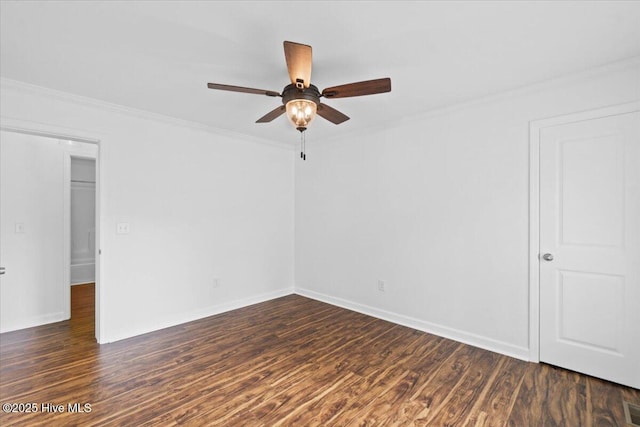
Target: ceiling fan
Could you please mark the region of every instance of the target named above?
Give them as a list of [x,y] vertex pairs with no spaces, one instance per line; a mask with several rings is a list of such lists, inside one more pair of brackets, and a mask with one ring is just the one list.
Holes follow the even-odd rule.
[[284,87],[282,94],[274,91],[213,83],[208,83],[208,88],[213,89],[256,94],[282,98],[282,105],[269,112],[255,122],[264,123],[270,122],[286,112],[289,119],[299,132],[304,132],[315,117],[316,114],[337,125],[349,119],[349,117],[337,110],[321,102],[319,98],[344,98],[390,92],[391,88],[391,78],[384,78],[340,85],[327,88],[320,92],[316,86],[311,83],[312,57],[312,50],[311,46],[288,41],[284,41],[284,50],[286,62],[291,83]]

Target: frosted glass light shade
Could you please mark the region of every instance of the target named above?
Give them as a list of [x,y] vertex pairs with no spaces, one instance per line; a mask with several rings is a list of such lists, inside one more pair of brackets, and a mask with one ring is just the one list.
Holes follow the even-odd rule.
[[315,117],[317,109],[316,103],[310,100],[304,99],[294,99],[286,103],[286,112],[288,117],[295,127],[300,130],[301,128],[306,129],[308,125],[312,122]]

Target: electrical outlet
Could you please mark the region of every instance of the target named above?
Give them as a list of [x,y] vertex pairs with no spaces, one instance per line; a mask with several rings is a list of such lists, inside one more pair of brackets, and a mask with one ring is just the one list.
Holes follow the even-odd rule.
[[214,278],[213,281],[213,286],[214,288],[218,288],[220,285],[220,279],[218,278]]
[[25,233],[25,228],[24,223],[15,223],[15,233]]
[[129,223],[117,223],[117,227],[116,230],[117,234],[128,234],[130,230],[130,226]]
[[378,285],[377,287],[379,292],[385,292],[385,281],[381,280],[378,280]]

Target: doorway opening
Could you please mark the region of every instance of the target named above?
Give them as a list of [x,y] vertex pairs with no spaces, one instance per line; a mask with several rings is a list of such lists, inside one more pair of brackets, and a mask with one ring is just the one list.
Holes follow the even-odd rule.
[[70,304],[71,308],[70,329],[74,337],[82,337],[82,340],[94,340],[95,334],[95,283],[85,283],[71,286],[71,299]]
[[[0,148],[2,161],[0,228],[2,236],[0,240],[0,266],[5,267],[0,288],[0,332],[3,333],[71,319],[71,284],[83,283],[91,284],[81,300],[90,302],[91,321],[87,339],[100,341],[100,290],[99,233],[99,141],[59,134],[49,129],[39,131],[3,125]],[[83,163],[91,169],[92,179],[79,179],[74,176],[73,181],[93,181],[91,182],[73,182],[74,192],[93,201],[84,216],[84,234],[72,242],[71,235],[72,162],[75,169]],[[79,314],[88,310],[86,304]]]
[[71,290],[70,295],[70,315],[72,328],[78,327],[84,331],[95,324],[95,260],[96,236],[95,232],[96,204],[96,162],[94,158],[76,157],[71,155],[69,188],[70,198],[70,259],[69,274]]
[[639,301],[640,277],[634,263],[640,250],[640,240],[636,234],[639,205],[634,202],[633,190],[639,182],[638,167],[640,160],[638,120],[640,116],[640,102],[624,104],[530,122],[530,256],[529,260],[530,294],[530,361],[547,363],[636,388],[640,383],[638,371],[633,369],[640,358],[640,346],[637,341],[626,339],[640,320],[636,307]]

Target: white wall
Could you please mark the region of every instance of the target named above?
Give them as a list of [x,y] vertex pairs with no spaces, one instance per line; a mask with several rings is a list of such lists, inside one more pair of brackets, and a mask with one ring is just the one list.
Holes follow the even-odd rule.
[[63,230],[61,226],[63,219],[63,156],[58,143],[27,135],[20,135],[0,132],[0,208],[1,230],[0,255],[2,266],[6,268],[6,274],[1,276],[0,297],[0,331],[10,330],[32,326],[39,323],[60,320],[63,316],[62,285],[64,278],[62,250],[63,246]]
[[[295,292],[519,357],[528,358],[528,121],[640,99],[640,65],[638,61],[411,119],[399,124],[309,145],[307,162],[297,162],[291,150],[223,132],[217,132],[54,92],[3,80],[1,104],[3,123],[18,123],[101,140],[100,157],[102,250],[101,295],[101,342],[112,341],[293,291],[294,187],[295,180]],[[119,235],[115,233],[117,222],[130,222],[131,234]],[[378,278],[386,281],[386,293],[376,291]],[[212,287],[213,277],[221,278],[221,287]]]
[[[52,130],[71,135],[100,140],[99,180],[99,206],[101,217],[99,291],[100,308],[99,331],[101,342],[109,342],[288,293],[293,292],[293,153],[290,149],[191,125],[175,120],[117,107],[70,95],[3,80],[0,103],[3,125]],[[116,234],[116,223],[130,223],[130,234]],[[219,287],[214,288],[214,278],[219,278]]]
[[[528,238],[529,158],[528,125],[531,120],[627,102],[640,99],[640,62],[632,61],[573,77],[435,113],[414,117],[396,125],[309,146],[307,162],[296,164],[295,214],[296,222],[296,288],[299,293],[490,349],[527,359],[528,354]],[[385,280],[386,292],[377,291],[378,279]]]

